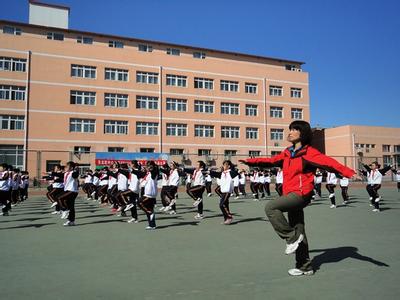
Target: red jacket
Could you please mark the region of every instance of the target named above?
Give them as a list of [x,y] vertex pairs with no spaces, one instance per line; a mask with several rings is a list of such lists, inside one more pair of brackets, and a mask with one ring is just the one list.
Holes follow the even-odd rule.
[[250,166],[272,167],[275,166],[282,167],[283,173],[283,194],[285,195],[293,192],[300,195],[307,195],[314,189],[314,173],[317,167],[331,172],[339,174],[344,177],[351,178],[355,173],[353,170],[339,163],[335,160],[321,153],[311,146],[305,146],[292,155],[291,150],[288,148],[283,151],[279,154],[271,158],[251,158],[244,161]]

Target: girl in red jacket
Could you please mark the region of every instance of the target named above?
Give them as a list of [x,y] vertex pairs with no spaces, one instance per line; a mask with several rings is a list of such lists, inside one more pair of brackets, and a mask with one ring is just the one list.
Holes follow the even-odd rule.
[[[312,132],[309,123],[302,121],[293,121],[289,127],[290,132],[287,139],[292,145],[277,155],[271,158],[254,158],[248,159],[242,162],[250,166],[267,167],[281,167],[283,171],[283,195],[267,203],[265,207],[266,214],[275,231],[281,238],[286,240],[286,247],[285,254],[296,253],[296,267],[289,270],[289,274],[294,276],[305,275],[312,275],[314,272],[309,257],[308,244],[305,232],[303,208],[309,204],[313,194],[314,180],[314,172],[318,168],[337,173],[348,178],[352,177],[356,173],[352,170],[342,165],[335,160],[322,154],[317,150],[310,146],[312,138]],[[288,212],[288,220],[284,217],[284,212]]]

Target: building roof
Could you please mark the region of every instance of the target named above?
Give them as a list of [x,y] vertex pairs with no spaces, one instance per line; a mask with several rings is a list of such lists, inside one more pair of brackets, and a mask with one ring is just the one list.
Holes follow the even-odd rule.
[[[171,43],[161,41],[140,39],[136,38],[115,35],[84,31],[72,29],[64,29],[62,28],[37,25],[20,22],[5,20],[0,19],[0,23],[7,23],[16,26],[27,26],[33,28],[52,30],[63,32],[74,33],[84,35],[92,35],[96,36],[109,38],[114,39],[124,40],[142,43],[149,43],[168,46],[171,47],[177,47],[196,50],[197,51],[212,52],[221,54],[225,54],[235,56],[240,56],[245,58],[249,58],[276,61],[282,63],[289,63],[302,65],[306,63],[305,62],[272,57],[263,56],[244,53],[207,48],[194,46]],[[29,0],[36,4],[39,3],[35,1]]]
[[70,7],[61,5],[55,4],[44,3],[39,1],[33,0],[29,0],[30,5],[31,4],[47,7],[62,9],[70,11]]

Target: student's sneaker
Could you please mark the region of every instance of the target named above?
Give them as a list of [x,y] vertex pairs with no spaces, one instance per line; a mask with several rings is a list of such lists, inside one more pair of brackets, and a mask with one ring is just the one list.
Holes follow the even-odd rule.
[[86,200],[88,201],[93,199],[91,197],[87,197]]
[[69,210],[64,210],[66,211],[62,211],[61,215],[61,219],[67,219],[69,215]]
[[348,203],[347,199],[346,201],[343,201],[343,205],[347,205]]
[[61,214],[61,211],[54,211],[50,213],[53,215],[60,214]]
[[336,208],[336,205],[332,204],[330,207],[332,210],[332,208]]
[[371,211],[375,212],[380,212],[380,209],[376,209],[376,208]]
[[165,210],[166,208],[167,207],[162,207],[160,208],[159,209],[160,213],[161,212]]
[[258,200],[260,199],[256,198],[252,201],[260,201]]
[[125,212],[122,212],[116,215],[119,217],[126,217],[127,216]]
[[297,249],[299,245],[303,240],[304,239],[304,235],[302,234],[300,234],[297,240],[294,242],[286,245],[285,254],[288,255],[294,253]]
[[50,208],[54,208],[57,204],[57,202],[53,202],[51,206],[50,207]]
[[372,207],[374,206],[370,203],[369,206]]
[[130,210],[134,205],[132,204],[128,204],[124,210],[126,212]]
[[305,271],[295,268],[292,269],[288,270],[289,275],[294,276],[298,276],[307,275],[307,276],[315,274],[313,270]]
[[118,209],[113,207],[111,210],[112,213],[114,213],[118,211]]
[[204,218],[203,215],[202,215],[198,213],[199,214],[195,215],[194,219],[198,220],[202,220]]
[[75,226],[75,222],[71,221],[68,221],[64,223],[63,226]]
[[202,200],[203,199],[199,198],[193,203],[193,207],[197,207],[202,201]]
[[172,215],[176,215],[177,214],[176,211],[172,210],[172,212],[171,210],[169,214]]
[[0,212],[0,216],[9,216],[9,213],[7,212]]
[[381,199],[381,197],[379,197],[375,199],[375,202],[379,202]]
[[224,225],[228,225],[232,223],[233,218],[230,218],[226,219],[223,223]]
[[155,230],[156,228],[157,227],[148,226],[144,229],[149,230]]
[[131,219],[126,222],[128,223],[138,223],[138,220],[134,218],[131,218]]
[[239,196],[236,196],[235,199],[239,199]]
[[212,193],[208,193],[208,195],[206,196],[211,197],[212,195]]

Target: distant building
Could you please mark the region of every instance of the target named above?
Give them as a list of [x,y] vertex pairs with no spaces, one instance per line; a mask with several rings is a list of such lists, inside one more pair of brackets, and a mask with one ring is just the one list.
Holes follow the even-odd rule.
[[314,143],[316,147],[329,156],[333,156],[355,169],[358,168],[360,163],[369,163],[375,160],[379,161],[381,165],[390,165],[400,166],[400,128],[381,127],[373,126],[365,126],[347,125],[338,127],[322,129],[315,129],[314,134]]

